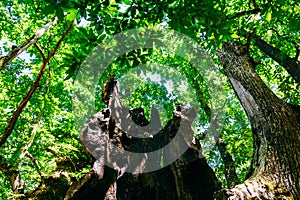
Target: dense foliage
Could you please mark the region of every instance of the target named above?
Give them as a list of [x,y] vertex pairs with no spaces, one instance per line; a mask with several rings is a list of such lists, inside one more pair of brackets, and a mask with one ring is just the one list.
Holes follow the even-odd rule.
[[[270,2],[264,0],[250,1],[231,0],[227,1],[218,0],[210,1],[181,0],[177,1],[117,0],[90,1],[86,0],[49,0],[45,1],[21,0],[7,0],[0,2],[0,53],[3,57],[17,45],[21,45],[56,16],[58,20],[38,41],[0,71],[0,134],[4,132],[21,101],[26,97],[32,86],[36,85],[36,90],[20,114],[11,134],[0,149],[1,170],[0,177],[0,199],[9,199],[12,195],[12,190],[6,173],[8,165],[12,170],[19,171],[25,192],[29,192],[37,188],[43,179],[58,172],[66,172],[70,181],[89,170],[91,157],[86,153],[85,149],[79,141],[79,129],[75,127],[72,103],[74,96],[74,82],[80,66],[93,48],[108,41],[113,35],[133,28],[148,27],[173,29],[184,34],[198,42],[218,65],[215,53],[224,41],[237,40],[246,43],[249,35],[255,30],[255,34],[273,46],[281,50],[282,54],[296,59],[299,54],[299,25],[300,6],[297,0],[277,0]],[[149,117],[152,104],[158,108],[164,123],[172,117],[172,111],[177,103],[189,103],[192,95],[196,95],[199,110],[198,117],[194,123],[194,129],[197,136],[203,135],[210,119],[204,111],[206,105],[210,106],[210,98],[206,83],[187,61],[179,57],[162,52],[158,49],[140,49],[142,50],[129,52],[115,60],[105,72],[99,82],[95,105],[98,111],[106,106],[101,101],[101,89],[109,74],[114,74],[119,82],[122,101],[129,107],[143,107]],[[239,182],[243,182],[250,165],[252,153],[252,141],[251,128],[245,114],[228,82],[226,82],[227,101],[224,107],[226,117],[221,135],[227,146],[227,150],[234,160]],[[300,104],[299,86],[288,74],[283,67],[273,60],[250,41],[252,58],[260,63],[256,70],[270,88],[284,101],[295,104]],[[217,147],[207,152],[203,143],[205,156],[226,188],[227,184],[224,174],[225,167]],[[37,85],[34,83],[46,59],[51,54],[65,33],[67,34],[58,49],[47,64],[44,73]],[[151,68],[141,66],[154,62],[167,67]],[[169,89],[165,86],[168,80],[173,80]],[[67,29],[75,18],[75,23],[67,33]],[[221,69],[220,77],[225,78]]]

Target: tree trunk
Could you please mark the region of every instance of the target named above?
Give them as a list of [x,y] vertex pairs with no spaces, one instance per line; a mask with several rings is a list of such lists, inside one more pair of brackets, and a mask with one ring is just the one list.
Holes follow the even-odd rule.
[[256,72],[248,52],[247,47],[234,42],[223,43],[223,49],[218,55],[225,71],[241,103],[244,108],[251,123],[254,139],[254,151],[251,174],[248,180],[243,183],[231,189],[225,189],[220,191],[215,194],[215,199],[300,199],[300,120],[299,107],[288,104],[279,99],[265,84]]
[[[177,105],[176,111],[174,111],[174,117],[156,134],[150,137],[138,138],[131,135],[140,129],[144,130],[140,134],[151,132],[151,127],[144,129],[140,127],[138,130],[134,130],[134,124],[131,124],[131,120],[140,125],[145,125],[149,124],[140,108],[130,110],[130,119],[126,110],[122,105],[118,97],[115,80],[110,80],[110,83],[106,84],[106,92],[110,97],[107,108],[96,114],[92,117],[87,125],[83,130],[81,137],[82,141],[88,149],[97,159],[91,171],[80,180],[74,183],[66,194],[65,199],[104,199],[111,200],[115,199],[126,200],[151,200],[172,200],[191,199],[206,200],[213,199],[213,193],[221,188],[220,183],[202,155],[199,148],[190,145],[191,141],[186,141],[186,135],[194,136],[191,128],[191,124],[194,118],[195,111],[182,105]],[[181,145],[188,145],[187,150],[174,162],[157,170],[150,171],[149,169],[155,164],[162,165],[160,162],[154,163],[149,156],[144,156],[142,160],[129,158],[124,152],[125,150],[142,154],[145,152],[152,152],[165,146],[178,134],[182,140],[178,143],[176,143],[176,147],[168,150],[160,151],[157,155],[164,163],[168,163],[168,159],[170,154],[177,152]],[[152,128],[156,128],[158,124],[153,116],[157,112],[152,108],[151,121],[155,124]],[[138,166],[138,171],[131,173],[124,172],[133,165]],[[119,162],[113,163],[113,156],[125,156]],[[112,143],[119,148],[113,150]],[[144,170],[149,170],[147,173],[140,173]],[[130,136],[123,130],[128,130]],[[111,151],[104,151],[109,148]],[[122,120],[117,120],[117,116]],[[104,96],[103,99],[109,99]]]

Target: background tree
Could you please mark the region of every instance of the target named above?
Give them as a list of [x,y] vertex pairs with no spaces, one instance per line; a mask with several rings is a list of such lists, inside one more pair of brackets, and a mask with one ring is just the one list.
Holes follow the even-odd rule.
[[[204,152],[210,165],[223,185],[223,190],[216,192],[215,199],[226,199],[231,196],[236,199],[264,198],[269,199],[299,198],[299,162],[299,129],[299,79],[300,75],[299,56],[299,4],[294,0],[256,1],[185,1],[102,1],[98,2],[81,0],[63,1],[35,1],[27,0],[19,1],[9,0],[0,3],[1,9],[0,15],[1,39],[0,82],[1,120],[0,124],[1,138],[1,198],[20,197],[42,199],[63,198],[72,183],[89,174],[94,161],[79,142],[79,132],[74,125],[74,116],[72,112],[73,83],[82,62],[93,48],[119,32],[141,27],[164,27],[174,29],[196,40],[207,50],[219,65],[220,73],[228,77],[228,98],[225,108],[227,115],[221,137],[213,151]],[[195,74],[191,66],[178,58],[153,56],[153,51],[148,50],[144,52],[129,52],[117,60],[107,73],[115,73],[116,79],[126,81],[124,74],[139,64],[155,59],[159,63],[169,63],[175,70],[179,63],[191,86],[196,90],[201,110],[197,122],[195,133],[199,138],[209,120],[209,95],[203,79]],[[164,95],[164,90],[152,84],[145,84],[133,97],[136,101],[126,97],[126,88],[119,94],[126,105],[144,108],[146,117],[151,109],[147,106],[153,103],[153,99],[159,97],[157,103],[164,106],[166,121],[172,120],[172,111],[181,91],[176,92],[172,98]],[[106,106],[101,101],[101,87],[107,79],[105,73],[99,84],[97,110],[101,110]],[[143,92],[149,92],[150,98],[144,99]],[[41,35],[41,27],[50,28]],[[57,17],[59,23],[53,23]],[[211,187],[218,191],[219,187]]]

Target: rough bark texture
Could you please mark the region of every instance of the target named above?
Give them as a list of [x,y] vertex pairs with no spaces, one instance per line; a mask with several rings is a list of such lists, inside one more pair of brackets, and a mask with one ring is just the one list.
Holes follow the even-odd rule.
[[[108,107],[92,117],[87,125],[83,130],[81,137],[83,143],[88,144],[89,150],[97,159],[91,171],[80,180],[74,183],[66,194],[65,199],[108,199],[106,200],[121,199],[127,200],[146,199],[152,200],[167,199],[171,200],[182,199],[201,199],[206,200],[213,199],[213,193],[221,188],[220,185],[213,172],[199,151],[199,147],[195,147],[191,145],[191,141],[185,141],[185,135],[193,135],[191,124],[195,116],[194,110],[179,104],[174,112],[174,117],[155,135],[149,135],[150,130],[141,128],[142,132],[135,129],[134,125],[128,122],[128,118],[139,125],[145,125],[149,124],[144,115],[142,109],[134,109],[125,114],[126,110],[118,99],[115,84],[107,84],[107,86],[115,87],[114,92],[108,103]],[[144,170],[146,170],[159,163],[148,162],[151,158],[145,156],[142,160],[136,159],[131,159],[123,156],[125,150],[140,153],[150,152],[159,149],[167,144],[174,138],[176,134],[180,135],[185,143],[190,146],[185,153],[181,156],[173,163],[158,170],[145,173],[138,173]],[[167,154],[171,154],[177,151],[176,147],[172,151],[161,151],[157,154],[166,164],[168,158]],[[136,138],[123,131],[125,129],[134,132],[134,134],[144,134],[145,138]],[[138,166],[135,174],[124,172],[131,165]],[[117,163],[110,163],[112,157],[120,155],[120,161]],[[155,125],[149,129],[154,128],[160,124],[154,121],[157,118],[152,116],[151,124],[153,120]],[[112,144],[118,146],[119,148],[112,150]],[[152,115],[156,115],[155,109],[152,109]],[[122,120],[117,120],[115,116],[119,116]],[[114,167],[106,166],[107,163]],[[106,91],[112,91],[109,87]],[[179,148],[183,144],[178,143]],[[104,151],[109,148],[111,151]]]
[[250,58],[247,47],[234,42],[228,42],[223,45],[223,49],[218,55],[225,71],[241,103],[244,108],[251,123],[254,139],[254,153],[252,163],[252,172],[251,177],[242,184],[228,190],[224,189],[215,194],[215,199],[300,199],[300,119],[299,110],[296,106],[290,105],[280,100],[264,83],[256,72]]

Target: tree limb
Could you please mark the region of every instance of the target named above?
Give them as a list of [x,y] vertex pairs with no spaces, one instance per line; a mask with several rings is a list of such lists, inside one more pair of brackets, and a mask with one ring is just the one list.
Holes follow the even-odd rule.
[[226,19],[233,19],[241,17],[246,15],[253,14],[257,14],[262,10],[258,8],[257,8],[250,10],[246,11],[242,11],[235,14],[235,15],[228,18]]
[[14,49],[10,51],[7,55],[0,58],[0,70],[1,70],[10,62],[24,51],[29,48],[32,44],[36,43],[36,42],[49,28],[57,21],[57,17],[55,17],[41,29],[34,35],[21,45]]
[[64,39],[68,34],[70,30],[73,25],[75,20],[73,20],[70,24],[68,28],[57,43],[55,47],[52,52],[48,55],[47,59],[43,62],[41,69],[35,81],[31,87],[29,91],[22,101],[20,102],[18,106],[5,129],[4,133],[3,134],[0,139],[0,147],[4,144],[7,139],[11,134],[14,127],[22,111],[38,87],[41,79],[44,74],[46,67],[48,64],[50,60],[54,55],[58,49],[60,45]]
[[294,58],[292,58],[285,54],[279,49],[272,46],[258,36],[256,35],[255,34],[254,39],[255,45],[262,51],[269,56],[287,70],[287,72],[291,75],[293,79],[299,83],[300,83],[300,64],[298,60]]

